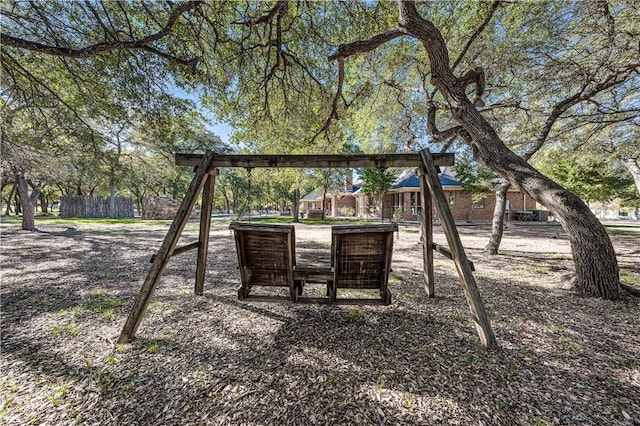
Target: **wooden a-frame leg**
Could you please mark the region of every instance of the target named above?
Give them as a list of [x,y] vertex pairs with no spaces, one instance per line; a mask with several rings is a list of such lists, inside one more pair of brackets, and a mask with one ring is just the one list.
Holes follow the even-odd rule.
[[425,289],[429,298],[435,298],[435,283],[433,257],[433,221],[431,196],[424,172],[419,171],[420,185],[420,197],[422,209],[421,221],[422,233],[423,263],[423,273],[425,281]]
[[200,225],[199,236],[199,243],[197,257],[195,288],[194,291],[196,295],[202,295],[204,288],[204,281],[206,269],[211,220],[212,207],[214,196],[216,171],[214,171],[207,176],[202,195],[202,201]]
[[497,343],[482,302],[477,286],[458,233],[441,184],[439,180],[435,164],[429,150],[425,149],[420,151],[427,184],[432,195],[453,257],[475,325],[482,344],[486,347],[491,348],[497,347]]
[[208,150],[198,167],[182,202],[147,275],[119,337],[118,343],[129,343],[133,339],[145,313],[151,298],[185,226],[199,194],[209,173],[209,169],[214,153]]

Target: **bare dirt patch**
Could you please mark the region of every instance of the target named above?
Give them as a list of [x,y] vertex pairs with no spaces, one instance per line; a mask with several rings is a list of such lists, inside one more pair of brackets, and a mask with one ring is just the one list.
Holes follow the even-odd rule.
[[[504,237],[502,256],[490,257],[481,252],[488,234],[485,227],[459,227],[463,242],[476,266],[476,277],[501,349],[489,353],[480,347],[452,262],[436,254],[436,299],[428,299],[424,293],[418,227],[402,225],[396,238],[391,282],[392,306],[328,306],[244,303],[237,300],[238,276],[233,238],[226,223],[213,224],[204,296],[194,296],[195,251],[173,257],[132,345],[114,345],[149,267],[148,258],[157,251],[168,226],[120,225],[42,225],[36,234],[5,228],[2,234],[2,343],[0,389],[0,422],[7,425],[48,424],[438,424],[480,425],[581,424],[640,424],[640,299],[626,294],[617,302],[577,297],[566,284],[572,267],[568,240],[559,227],[511,226]],[[638,234],[636,229],[611,233],[623,269],[638,272]],[[301,225],[296,229],[297,247],[330,250],[330,229],[326,226]],[[197,240],[197,226],[188,224],[182,243]],[[435,242],[446,243],[440,227],[436,227]]]

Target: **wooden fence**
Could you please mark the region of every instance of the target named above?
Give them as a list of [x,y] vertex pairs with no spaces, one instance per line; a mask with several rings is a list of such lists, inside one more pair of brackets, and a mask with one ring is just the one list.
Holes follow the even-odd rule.
[[60,199],[60,217],[65,218],[77,217],[84,218],[105,218],[109,217],[120,218],[134,217],[134,207],[132,197],[116,197],[115,202],[115,211],[110,216],[109,207],[110,201],[109,197],[104,197],[100,196],[96,197],[91,196],[65,195]]

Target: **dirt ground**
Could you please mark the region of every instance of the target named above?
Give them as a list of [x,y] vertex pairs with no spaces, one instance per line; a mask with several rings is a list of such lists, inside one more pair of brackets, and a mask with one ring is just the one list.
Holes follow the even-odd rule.
[[[161,425],[240,424],[307,424],[598,425],[639,425],[640,417],[640,298],[626,294],[616,302],[578,297],[567,284],[572,268],[569,244],[560,226],[515,224],[507,228],[500,257],[483,254],[488,232],[487,226],[459,227],[500,348],[490,352],[480,346],[453,263],[436,252],[436,299],[427,298],[423,288],[421,252],[417,225],[401,225],[394,242],[393,272],[390,282],[394,302],[389,306],[337,306],[241,302],[236,298],[239,285],[235,248],[227,223],[213,223],[204,296],[194,296],[195,251],[181,254],[171,260],[132,345],[115,343],[168,225],[68,225],[41,222],[35,235],[4,224],[1,236],[1,294],[0,423],[7,425],[44,424]],[[625,274],[640,274],[640,228],[618,228],[610,232]],[[299,225],[295,231],[298,249],[330,249],[330,226]],[[197,224],[188,224],[180,245],[197,240]],[[446,244],[440,226],[435,227],[435,242]]]

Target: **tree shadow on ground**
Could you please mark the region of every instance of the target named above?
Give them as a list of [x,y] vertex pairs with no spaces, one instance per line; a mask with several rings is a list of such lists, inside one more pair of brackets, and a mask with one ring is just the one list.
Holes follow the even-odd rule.
[[[422,289],[422,275],[401,261],[393,272],[403,278],[395,282],[393,306],[322,306],[241,302],[235,297],[239,281],[231,236],[216,236],[221,244],[212,246],[204,298],[192,295],[194,253],[174,257],[151,303],[134,344],[118,347],[113,344],[148,269],[148,245],[159,246],[142,232],[114,245],[76,236],[62,237],[76,261],[68,274],[77,277],[50,288],[45,281],[32,283],[37,274],[26,267],[24,281],[16,280],[2,290],[2,360],[7,382],[15,384],[16,391],[2,390],[5,401],[36,401],[35,410],[21,411],[17,402],[7,405],[6,424],[22,424],[26,422],[128,424],[357,424],[433,424],[457,422],[461,424],[529,424],[533,423],[586,424],[630,424],[640,417],[639,347],[636,337],[639,329],[636,299],[629,298],[616,302],[580,298],[562,288],[544,288],[527,283],[527,275],[497,279],[483,270],[479,283],[501,350],[487,351],[479,345],[456,273],[444,268],[437,272],[437,299],[428,299]],[[102,290],[107,298],[122,300],[110,320],[97,310],[72,311]],[[96,280],[104,272],[92,269],[98,259],[117,266],[112,279]],[[48,264],[46,274],[61,274],[70,268],[55,269],[56,257],[38,258]],[[35,313],[29,304],[40,296],[50,299],[44,311]],[[76,336],[71,328],[56,335],[51,327],[70,325],[81,329]],[[127,270],[138,261],[139,269]],[[11,246],[13,252],[26,246]]]

